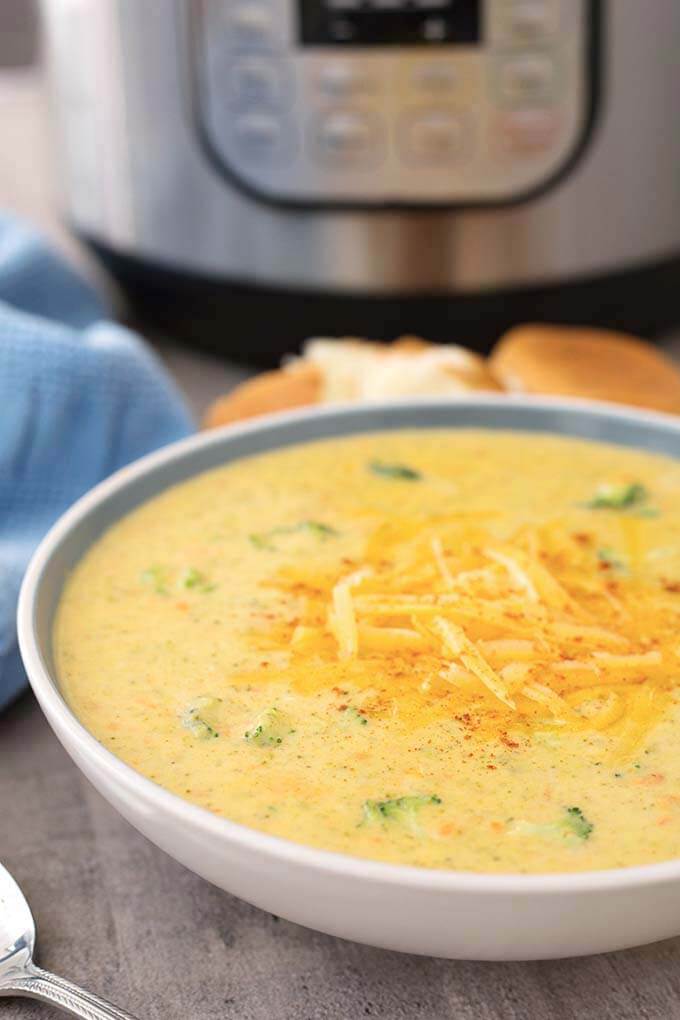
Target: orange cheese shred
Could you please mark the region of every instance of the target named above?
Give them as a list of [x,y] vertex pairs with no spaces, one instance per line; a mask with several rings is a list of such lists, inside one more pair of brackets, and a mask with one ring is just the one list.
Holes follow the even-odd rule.
[[561,726],[612,734],[618,757],[628,756],[660,718],[668,704],[669,668],[680,656],[677,634],[680,594],[643,573],[639,522],[622,524],[622,535],[632,571],[616,570],[599,559],[595,547],[578,541],[556,522],[536,530],[526,525],[500,542],[482,515],[477,521],[455,514],[448,520],[440,515],[380,523],[369,537],[358,568],[345,577],[314,573],[306,584],[301,570],[278,578],[277,585],[295,584],[313,593],[309,604],[315,607],[290,632],[290,652],[303,675],[306,657],[317,668],[334,653],[341,664],[376,662],[365,673],[397,677],[394,696],[404,697],[410,675],[414,679],[410,702],[448,697],[453,712],[459,700],[464,711],[474,708],[484,734],[502,733],[507,725],[541,725],[541,719]]

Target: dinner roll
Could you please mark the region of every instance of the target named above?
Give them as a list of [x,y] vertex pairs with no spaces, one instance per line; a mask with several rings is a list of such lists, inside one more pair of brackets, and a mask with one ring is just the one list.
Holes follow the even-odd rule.
[[517,327],[505,334],[495,347],[489,360],[489,368],[500,385],[508,391],[516,393],[566,395],[626,404],[680,414],[680,372],[669,359],[651,344],[626,334],[589,328],[563,327],[536,324]]
[[497,390],[499,386],[487,369],[485,359],[459,346],[431,344],[417,337],[405,336],[390,344],[351,338],[336,339],[317,338],[307,341],[300,357],[292,360],[281,369],[257,377],[244,383],[211,407],[204,421],[205,427],[213,427],[256,415],[313,404],[379,400],[412,396],[448,396],[476,390]]
[[319,402],[321,398],[322,382],[321,374],[317,367],[300,359],[285,369],[263,373],[239,385],[230,393],[219,399],[209,408],[203,423],[206,429],[269,413],[287,410]]
[[416,337],[407,336],[389,345],[349,338],[340,341],[323,338],[309,340],[305,347],[303,357],[320,369],[323,380],[323,401],[329,403],[351,401],[368,401],[413,396],[448,396],[475,390],[498,389],[497,385],[487,369],[485,359],[461,346],[430,344]]

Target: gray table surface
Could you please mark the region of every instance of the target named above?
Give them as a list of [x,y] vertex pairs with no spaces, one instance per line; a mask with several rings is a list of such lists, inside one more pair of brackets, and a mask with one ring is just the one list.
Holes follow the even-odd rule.
[[[439,961],[371,949],[315,933],[262,912],[208,885],[151,845],[116,814],[89,786],[56,741],[31,695],[26,695],[0,718],[0,859],[10,868],[28,894],[39,928],[39,962],[126,1006],[142,1020],[211,1020],[223,1017],[244,1020],[353,1020],[365,1017],[440,1020],[566,1020],[577,1016],[597,1020],[680,1020],[680,938],[641,949],[588,959],[524,964],[491,964]],[[0,116],[5,151],[13,152],[12,162],[0,160],[0,203],[37,220],[69,255],[91,272],[81,253],[58,225],[47,160],[34,75],[15,72],[0,76]],[[243,370],[162,343],[159,350],[196,411],[244,375]],[[0,1020],[55,1016],[48,1007],[20,1000],[0,1000]]]

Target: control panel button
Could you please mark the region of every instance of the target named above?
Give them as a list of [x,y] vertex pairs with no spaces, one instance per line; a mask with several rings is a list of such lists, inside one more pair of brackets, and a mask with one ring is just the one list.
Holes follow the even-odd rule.
[[[491,56],[480,58],[478,53],[442,51],[443,54],[410,56],[395,62],[394,71],[395,98],[402,113],[408,110],[407,103],[430,105],[435,109],[455,101],[456,105],[478,108],[487,101],[487,77],[489,66],[496,72],[496,64]],[[514,55],[506,51],[497,58]]]
[[533,54],[506,58],[500,63],[498,71],[498,86],[502,100],[510,104],[521,104],[535,102],[547,102],[553,97],[556,84],[556,63],[548,56]]
[[554,3],[549,0],[523,0],[509,5],[502,10],[501,32],[503,41],[511,45],[516,44],[522,45],[543,43],[549,39],[556,30],[556,11]]
[[290,125],[286,125],[276,116],[261,112],[253,112],[239,115],[233,122],[233,131],[238,155],[247,160],[279,163],[292,155],[293,149]]
[[551,148],[558,140],[562,123],[561,118],[555,111],[543,109],[528,110],[524,109],[510,112],[499,118],[498,127],[503,146],[506,150],[519,154],[537,153]]
[[427,111],[410,115],[405,119],[401,140],[401,146],[405,160],[435,166],[455,162],[461,159],[469,149],[469,126],[467,120],[463,114],[446,111]]
[[341,167],[346,165],[359,166],[374,162],[380,156],[383,140],[380,119],[367,114],[350,110],[336,110],[316,119],[313,128],[313,139],[315,152],[323,162]]
[[229,92],[231,101],[241,107],[254,105],[276,107],[283,105],[290,95],[290,82],[280,61],[263,57],[247,57],[235,60],[231,67],[229,77]]
[[267,45],[271,39],[273,25],[270,11],[264,3],[257,0],[237,3],[229,14],[229,24],[235,43],[245,47]]
[[448,93],[454,90],[458,84],[458,76],[454,67],[450,64],[439,61],[417,66],[413,72],[412,80],[415,87],[429,93],[439,94]]
[[343,99],[354,95],[373,91],[376,85],[375,78],[364,69],[344,62],[332,62],[319,69],[317,81],[320,91],[327,96],[336,99]]
[[[196,29],[190,35],[195,67],[195,110],[201,131],[224,167],[262,197],[304,204],[340,203],[381,206],[388,202],[419,205],[480,203],[512,200],[548,180],[575,149],[586,127],[591,92],[589,52],[590,20],[586,0],[460,0],[303,0],[196,0],[189,5]],[[452,35],[439,46],[413,42],[412,21],[425,31],[420,13],[465,18],[474,9],[480,25],[474,43]],[[359,32],[353,44],[333,46],[330,39],[304,42],[301,23],[304,11],[332,11],[335,25],[344,19]]]

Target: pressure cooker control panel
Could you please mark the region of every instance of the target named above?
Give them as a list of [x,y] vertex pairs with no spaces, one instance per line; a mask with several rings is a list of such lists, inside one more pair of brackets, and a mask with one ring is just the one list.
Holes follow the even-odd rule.
[[199,127],[215,158],[236,181],[266,200],[299,204],[410,205],[449,205],[511,202],[543,186],[565,166],[581,145],[592,111],[594,82],[593,0],[197,0],[191,7],[192,67]]

